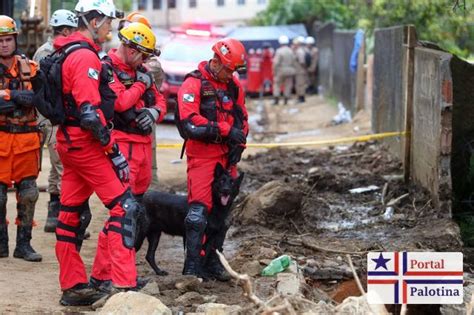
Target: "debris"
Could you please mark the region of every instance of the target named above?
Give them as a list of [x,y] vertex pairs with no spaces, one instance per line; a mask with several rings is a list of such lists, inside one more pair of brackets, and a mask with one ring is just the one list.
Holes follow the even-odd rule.
[[240,269],[241,272],[246,272],[248,275],[252,277],[260,275],[261,271],[261,266],[259,262],[260,261],[253,260],[251,261],[245,262]]
[[409,196],[409,194],[407,193],[402,195],[397,198],[391,199],[387,204],[388,207],[397,205],[400,201]]
[[160,294],[160,291],[158,285],[155,281],[150,281],[139,291],[142,293],[154,296],[156,296]]
[[350,111],[346,109],[342,103],[340,101],[338,104],[338,114],[332,118],[331,122],[335,125],[346,123],[350,122],[352,120]]
[[283,255],[276,258],[270,262],[270,264],[263,269],[261,275],[264,276],[272,276],[285,270],[289,267],[292,261],[290,257],[287,255]]
[[404,179],[404,175],[400,174],[402,175],[396,174],[392,174],[394,175],[383,175],[382,178],[387,181],[400,181]]
[[176,301],[177,304],[185,306],[191,306],[195,304],[202,304],[206,302],[203,296],[200,294],[196,292],[192,291],[185,293],[177,298]]
[[348,191],[352,194],[357,194],[374,191],[380,189],[380,187],[373,185],[369,185],[371,186],[363,187],[362,187],[351,189]]
[[284,296],[293,295],[297,295],[302,296],[302,286],[305,282],[303,277],[301,277],[297,274],[293,273],[279,273],[277,276],[277,292]]
[[192,291],[196,290],[198,286],[202,283],[203,280],[194,276],[182,276],[184,277],[177,282],[176,281],[175,288],[181,291]]
[[199,305],[196,309],[197,314],[198,313],[203,313],[207,315],[221,315],[234,314],[238,314],[241,309],[242,308],[238,305],[230,305],[214,303],[207,303],[205,304]]
[[391,220],[393,218],[394,212],[394,208],[392,207],[387,207],[383,215],[383,218],[387,221]]

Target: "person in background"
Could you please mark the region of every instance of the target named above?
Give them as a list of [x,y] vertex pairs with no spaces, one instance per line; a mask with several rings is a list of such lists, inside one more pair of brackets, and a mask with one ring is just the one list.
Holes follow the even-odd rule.
[[261,64],[262,78],[262,85],[260,93],[261,97],[265,94],[270,92],[272,90],[273,80],[272,64],[273,62],[273,49],[269,42],[264,42],[262,48],[262,60]]
[[308,69],[309,63],[307,59],[307,53],[306,49],[304,45],[304,37],[299,36],[293,39],[293,49],[295,54],[296,60],[296,65],[295,70],[296,68],[295,79],[295,88],[297,96],[298,103],[302,103],[305,102],[305,97],[306,91],[308,84]]
[[293,51],[289,46],[289,39],[286,35],[279,36],[279,41],[280,47],[276,50],[275,55],[273,59],[273,78],[274,85],[273,87],[274,105],[278,105],[282,84],[284,87],[284,105],[287,104],[290,97],[293,86],[294,77],[296,73],[296,60],[295,55]]
[[308,36],[305,40],[306,48],[310,56],[311,60],[310,66],[308,67],[309,85],[309,89],[310,93],[318,94],[317,74],[319,58],[319,51],[317,47],[315,45],[315,41],[314,37]]
[[38,68],[37,63],[28,59],[25,55],[17,54],[17,41],[18,31],[15,21],[10,17],[0,14],[0,258],[9,257],[8,236],[8,221],[6,217],[7,193],[8,189],[13,183],[16,189],[17,209],[17,217],[15,221],[17,226],[16,245],[13,256],[27,261],[38,262],[42,260],[42,256],[31,247],[32,229],[35,224],[34,219],[35,206],[39,196],[39,192],[36,182],[40,167],[40,135],[37,123],[37,116],[33,101],[34,94],[32,90],[31,80],[36,75]]
[[[45,142],[48,148],[49,156],[51,167],[48,178],[48,191],[50,195],[50,199],[48,203],[48,210],[46,222],[44,228],[45,232],[55,233],[60,205],[60,184],[63,171],[63,167],[56,149],[56,138],[57,126],[54,126],[45,118],[39,113],[39,124],[46,138]],[[67,37],[73,33],[77,27],[77,18],[75,14],[68,10],[61,9],[54,12],[50,19],[50,25],[53,31],[53,36],[48,38],[47,42],[40,46],[34,55],[33,60],[39,64],[42,59],[54,52],[53,41],[60,37]]]

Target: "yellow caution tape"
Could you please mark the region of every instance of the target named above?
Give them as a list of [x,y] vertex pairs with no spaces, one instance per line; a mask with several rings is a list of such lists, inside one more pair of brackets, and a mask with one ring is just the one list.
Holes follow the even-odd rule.
[[[284,147],[297,146],[304,147],[308,146],[327,145],[352,142],[364,142],[391,137],[404,136],[408,133],[404,131],[400,132],[389,132],[374,134],[359,136],[341,138],[337,139],[333,139],[314,141],[295,142],[285,143],[247,143],[247,147],[258,148],[267,148]],[[157,148],[182,148],[182,143],[177,144],[157,144]]]

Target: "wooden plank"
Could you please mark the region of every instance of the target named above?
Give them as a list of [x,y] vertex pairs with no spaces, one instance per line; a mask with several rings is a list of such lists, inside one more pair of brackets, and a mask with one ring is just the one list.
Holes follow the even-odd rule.
[[364,109],[365,105],[365,66],[364,68],[365,60],[365,37],[360,48],[358,55],[357,69],[356,78],[356,112]]

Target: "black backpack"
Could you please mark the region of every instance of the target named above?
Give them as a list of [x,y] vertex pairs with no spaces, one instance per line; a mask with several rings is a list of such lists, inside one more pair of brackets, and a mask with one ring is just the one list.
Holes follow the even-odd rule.
[[65,106],[65,95],[63,94],[62,79],[62,64],[67,57],[76,50],[85,48],[97,53],[87,42],[80,41],[70,43],[52,53],[40,61],[40,68],[37,74],[32,80],[33,89],[35,93],[34,100],[34,104],[38,111],[54,125],[59,125],[63,124],[68,116],[75,116],[72,112],[76,109],[69,106]]

